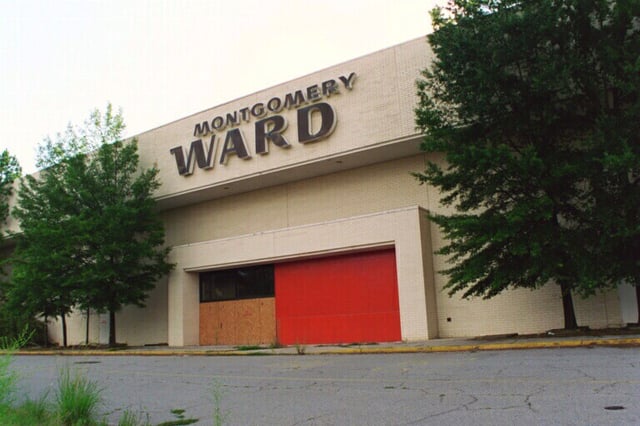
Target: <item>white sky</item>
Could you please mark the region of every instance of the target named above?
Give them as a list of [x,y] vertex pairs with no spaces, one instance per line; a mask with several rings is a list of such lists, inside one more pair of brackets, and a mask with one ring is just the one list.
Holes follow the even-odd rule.
[[92,0],[0,0],[0,150],[6,148],[17,157],[25,172],[33,172],[35,148],[45,137],[63,131],[68,123],[82,124],[94,108],[104,109],[107,102],[122,108],[127,128],[126,136],[131,136],[183,117],[292,79],[426,34],[431,31],[429,9],[445,0]]

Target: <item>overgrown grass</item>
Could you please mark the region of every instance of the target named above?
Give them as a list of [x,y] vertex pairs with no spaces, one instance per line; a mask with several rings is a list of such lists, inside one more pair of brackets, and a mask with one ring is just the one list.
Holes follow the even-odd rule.
[[242,346],[237,346],[234,348],[238,351],[248,351],[265,349],[265,347],[258,345],[240,345]]
[[34,333],[26,327],[14,338],[0,337],[0,350],[2,354],[0,357],[0,410],[4,411],[13,404],[16,390],[17,374],[13,371],[10,368],[15,352],[28,343]]
[[306,353],[306,346],[298,344],[295,345],[295,346],[297,354],[300,355],[305,355]]
[[10,368],[15,352],[27,344],[32,337],[34,332],[25,327],[16,337],[10,338],[4,336],[0,338],[0,424],[5,425],[27,426],[36,425],[48,425],[53,424],[46,400],[46,394],[41,398],[34,400],[28,400],[15,407],[15,397],[17,390],[17,385],[18,375],[13,371]]
[[[101,400],[100,391],[96,383],[77,373],[72,375],[68,369],[61,370],[58,380],[58,386],[54,404],[49,403],[46,394],[37,399],[29,399],[19,404],[15,404],[17,374],[8,368],[11,362],[14,351],[6,351],[0,362],[0,392],[2,399],[0,406],[0,425],[29,426],[35,425],[48,426],[94,426],[106,424],[100,420],[97,410]],[[15,348],[20,342],[15,342],[11,347]]]
[[213,421],[215,426],[222,426],[227,419],[229,414],[228,412],[222,409],[222,398],[224,394],[223,384],[217,380],[214,379],[212,383],[211,391],[213,406]]
[[118,423],[118,426],[151,426],[148,414],[144,415],[141,413],[135,413],[128,410],[123,412]]
[[[58,384],[53,401],[49,402],[47,393],[37,399],[29,399],[16,405],[17,381],[19,376],[10,367],[14,353],[30,340],[33,335],[25,330],[18,338],[10,339],[0,338],[0,426],[108,426],[107,420],[98,412],[102,402],[101,389],[96,382],[90,380],[78,372],[72,372],[67,368],[61,370],[58,377]],[[221,408],[222,397],[224,393],[222,384],[214,380],[211,390],[213,406],[213,421],[216,426],[223,425],[229,414]],[[149,415],[144,413],[138,414],[127,410],[122,414],[117,426],[151,426]],[[170,410],[176,419],[161,424],[167,426],[186,425],[198,422],[196,418],[186,418],[184,410]]]
[[[58,384],[54,400],[49,402],[46,394],[35,400],[28,399],[20,404],[6,403],[0,405],[0,425],[5,426],[107,426],[107,422],[101,415],[98,410],[101,404],[101,390],[96,383],[77,372],[72,373],[67,369],[62,369],[58,378]],[[140,415],[125,411],[118,423],[119,426],[150,426],[149,420]],[[14,389],[10,392],[15,394],[15,382],[13,382]]]
[[58,387],[56,397],[56,407],[57,415],[61,424],[65,426],[88,425],[94,425],[99,423],[95,420],[98,416],[98,409],[102,401],[101,394],[101,390],[96,383],[77,373],[72,374],[66,367],[60,373],[58,380]]
[[6,410],[0,418],[0,422],[3,424],[12,425],[42,425],[46,426],[51,425],[56,425],[55,417],[51,411],[45,396],[35,400],[28,400],[11,410]]
[[37,399],[28,399],[20,404],[16,404],[17,383],[18,377],[17,373],[10,368],[15,352],[26,344],[33,337],[33,332],[26,328],[15,338],[0,337],[0,425],[30,426],[34,425],[51,426],[90,426],[102,424],[98,419],[97,407],[100,401],[100,391],[95,383],[77,374],[72,377],[68,370],[63,370],[59,378],[55,404],[53,406],[47,402],[47,393]]

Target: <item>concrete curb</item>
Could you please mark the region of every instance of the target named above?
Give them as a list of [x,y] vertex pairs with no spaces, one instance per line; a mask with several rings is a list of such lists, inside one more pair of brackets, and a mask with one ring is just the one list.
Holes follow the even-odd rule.
[[626,338],[624,339],[588,339],[553,341],[518,342],[502,343],[492,343],[453,345],[429,346],[397,346],[374,348],[363,347],[355,348],[340,348],[326,351],[314,352],[318,354],[353,354],[418,353],[453,352],[478,351],[515,350],[589,347],[601,346],[608,347],[640,347],[640,338]]
[[[417,345],[403,344],[387,346],[378,346],[372,345],[348,347],[323,347],[313,346],[305,347],[304,355],[341,355],[374,354],[427,353],[452,352],[463,352],[509,350],[540,349],[590,347],[640,347],[640,336],[632,338],[587,338],[554,340],[556,339],[529,341],[501,342],[470,344],[428,345]],[[28,355],[35,356],[39,355],[80,356],[239,356],[282,355],[302,355],[295,346],[286,348],[260,349],[243,351],[232,349],[184,349],[180,348],[158,349],[87,350],[24,350],[14,353],[18,355]]]

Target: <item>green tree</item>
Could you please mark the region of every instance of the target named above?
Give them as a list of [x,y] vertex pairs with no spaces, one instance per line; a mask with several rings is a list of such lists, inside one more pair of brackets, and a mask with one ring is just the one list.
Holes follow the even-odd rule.
[[76,251],[78,243],[77,221],[72,214],[72,207],[69,203],[63,177],[68,164],[62,163],[44,170],[36,177],[31,175],[24,177],[18,192],[17,206],[13,211],[14,216],[20,221],[21,231],[13,236],[18,245],[11,259],[13,268],[11,281],[7,289],[8,301],[8,308],[14,312],[26,312],[32,315],[43,315],[46,324],[48,318],[60,316],[62,323],[63,345],[67,346],[66,316],[71,312],[75,303],[75,290],[78,286],[77,278],[81,263],[76,258]]
[[[433,185],[444,193],[442,204],[455,207],[456,214],[431,214],[431,219],[440,226],[449,242],[437,253],[450,256],[451,267],[442,272],[450,278],[446,286],[450,295],[463,291],[463,297],[480,296],[490,298],[510,287],[537,288],[555,281],[561,288],[565,328],[577,328],[571,292],[586,296],[618,283],[621,277],[639,275],[638,258],[623,264],[616,259],[631,241],[638,241],[637,203],[624,201],[628,222],[614,220],[625,191],[631,186],[628,176],[638,169],[638,83],[639,51],[638,0],[623,1],[595,0],[534,0],[525,2],[513,0],[457,0],[432,12],[435,31],[428,38],[436,58],[418,82],[419,105],[416,109],[416,122],[425,135],[423,150],[434,153],[445,153],[445,165],[433,162],[418,176],[421,182]],[[613,229],[621,235],[617,243],[608,237]]]
[[[4,239],[4,226],[9,213],[9,201],[12,194],[14,181],[21,175],[21,169],[17,160],[6,148],[0,155],[0,239]],[[0,252],[0,276],[2,288],[0,295],[0,335],[7,336],[14,336],[21,330],[24,322],[22,316],[18,317],[8,310],[6,304],[6,287],[8,284],[4,282],[6,274],[5,267],[8,259],[12,250],[11,245],[3,241],[1,245],[3,246]]]
[[[46,139],[40,152],[38,163],[46,167],[38,178],[27,177],[20,191],[15,215],[20,221],[23,232],[18,238],[18,249],[15,257],[14,294],[22,297],[23,305],[36,306],[41,314],[63,316],[75,307],[110,313],[109,344],[116,344],[115,313],[129,303],[143,307],[149,291],[153,289],[157,280],[173,267],[165,261],[170,249],[164,247],[164,228],[156,210],[152,194],[159,186],[156,167],[139,171],[136,141],[121,142],[124,125],[121,113],[114,113],[109,105],[104,113],[94,111],[82,129],[69,128],[54,141]],[[43,289],[31,298],[26,296],[39,287]]]
[[156,210],[152,194],[160,185],[157,179],[158,169],[152,168],[139,172],[137,148],[135,141],[124,144],[118,141],[100,146],[95,156],[85,163],[86,167],[75,168],[78,173],[72,176],[69,183],[74,190],[74,195],[82,207],[81,216],[86,227],[86,238],[83,238],[85,252],[82,256],[91,260],[82,270],[82,281],[87,285],[83,290],[81,303],[83,307],[109,313],[110,333],[108,342],[112,345],[116,343],[115,313],[126,305],[143,306],[149,291],[153,289],[158,279],[169,272],[173,266],[165,261],[170,249],[164,247],[164,229]]
[[9,213],[9,198],[11,197],[13,188],[13,182],[21,175],[21,168],[16,158],[10,154],[8,150],[5,149],[0,155],[0,226],[4,224]]
[[[597,31],[592,36],[597,42],[596,53],[591,55],[599,61],[596,65],[601,70],[600,84],[606,88],[606,102],[604,112],[598,115],[591,142],[595,153],[590,164],[592,197],[588,213],[589,230],[600,237],[600,245],[597,249],[600,263],[606,266],[608,282],[626,282],[635,285],[638,314],[637,322],[640,323],[640,119],[640,0],[617,1],[607,9],[607,2],[602,2],[598,16],[598,27],[603,27],[604,31]],[[591,90],[596,90],[599,85],[592,83]],[[583,19],[582,26],[588,25]]]

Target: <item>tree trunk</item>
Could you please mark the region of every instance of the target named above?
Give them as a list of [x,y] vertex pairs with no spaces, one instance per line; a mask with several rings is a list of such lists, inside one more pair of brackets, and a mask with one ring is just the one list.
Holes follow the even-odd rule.
[[85,341],[85,345],[89,346],[89,338],[90,314],[90,310],[91,309],[87,308],[86,315],[86,324]]
[[640,324],[640,285],[636,285],[635,288],[636,293],[637,309],[637,315],[638,313],[637,322],[635,323]]
[[116,345],[116,339],[115,318],[115,311],[109,311],[109,346],[113,347],[114,346]]
[[44,317],[43,327],[44,333],[44,346],[47,347],[49,346],[48,331],[48,317],[46,314]]
[[561,283],[562,302],[563,306],[564,318],[564,329],[577,329],[578,327],[576,318],[574,308],[571,292],[571,288],[569,284],[565,283]]
[[61,316],[62,329],[63,335],[63,347],[67,348],[67,334],[66,317],[63,313]]

